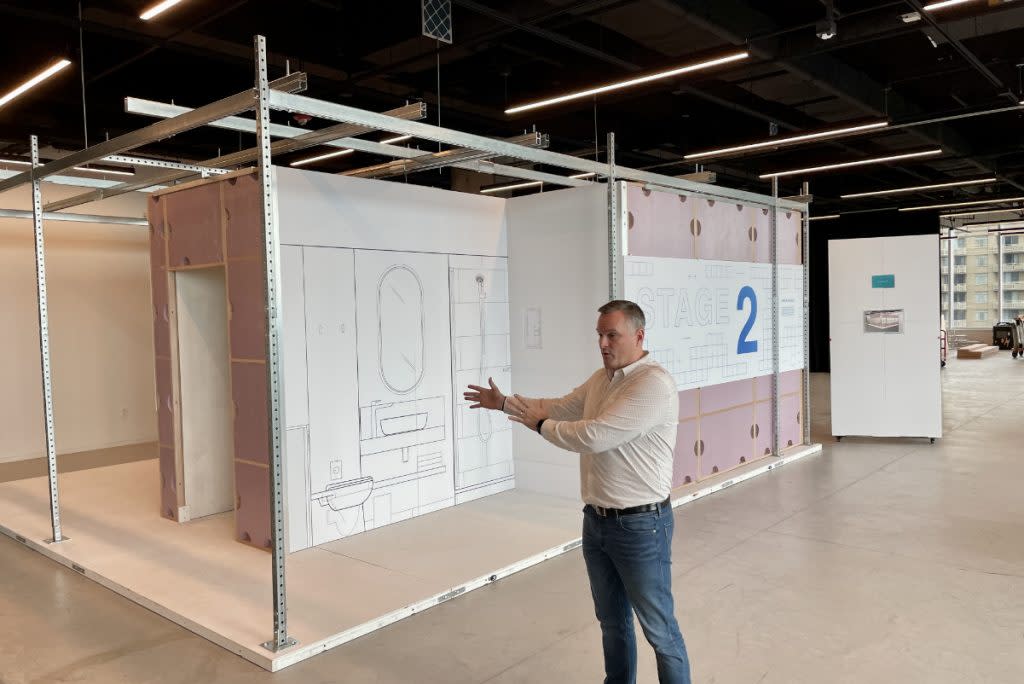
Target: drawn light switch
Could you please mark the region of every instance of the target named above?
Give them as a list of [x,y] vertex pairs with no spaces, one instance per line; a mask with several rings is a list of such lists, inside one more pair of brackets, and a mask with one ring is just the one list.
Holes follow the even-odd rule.
[[342,468],[340,460],[334,460],[330,462],[330,479],[335,480],[341,479],[342,475]]
[[525,342],[525,347],[529,349],[542,349],[542,332],[541,309],[538,307],[528,307],[525,312],[524,330]]

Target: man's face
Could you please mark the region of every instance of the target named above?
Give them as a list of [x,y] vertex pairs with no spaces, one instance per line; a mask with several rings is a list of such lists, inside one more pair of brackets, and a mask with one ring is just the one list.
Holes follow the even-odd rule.
[[640,359],[643,355],[643,349],[644,329],[635,330],[629,318],[621,311],[614,311],[599,316],[597,327],[599,346],[602,356],[604,367],[609,370],[614,371],[629,365]]

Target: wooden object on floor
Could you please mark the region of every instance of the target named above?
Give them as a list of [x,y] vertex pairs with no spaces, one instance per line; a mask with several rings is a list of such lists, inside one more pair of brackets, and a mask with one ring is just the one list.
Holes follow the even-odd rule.
[[958,359],[981,359],[997,353],[1000,349],[996,346],[981,344],[974,344],[958,349],[957,356]]

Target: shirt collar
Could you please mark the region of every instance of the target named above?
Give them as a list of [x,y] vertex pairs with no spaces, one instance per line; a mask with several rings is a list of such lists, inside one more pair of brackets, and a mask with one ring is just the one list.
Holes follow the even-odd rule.
[[621,373],[623,377],[629,376],[631,374],[641,367],[650,364],[653,360],[648,351],[645,351],[643,356],[635,362],[613,372],[608,375],[610,380]]

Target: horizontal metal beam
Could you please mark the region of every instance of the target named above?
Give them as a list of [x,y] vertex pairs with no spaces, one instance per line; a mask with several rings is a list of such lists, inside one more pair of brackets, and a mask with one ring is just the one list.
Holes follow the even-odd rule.
[[[270,96],[271,106],[276,109],[301,113],[341,122],[348,122],[460,147],[475,149],[492,153],[496,156],[504,156],[582,172],[591,172],[602,176],[607,175],[609,167],[602,163],[549,151],[530,148],[473,134],[456,131],[414,121],[405,121],[344,105],[322,101],[295,94],[272,92]],[[716,186],[709,186],[648,172],[616,166],[616,177],[622,180],[629,180],[751,203],[772,206],[776,201],[765,195]],[[805,212],[807,206],[778,199],[778,206]]]
[[[44,220],[53,221],[76,222],[117,225],[124,225],[148,227],[148,220],[143,218],[63,213],[50,213],[44,212],[42,216]],[[0,209],[0,218],[8,218],[33,220],[33,212],[29,210],[7,209]]]
[[119,155],[114,155],[105,157],[101,161],[153,168],[158,168],[171,169],[218,175],[228,173],[229,169],[205,167],[195,164],[182,163],[159,159]]
[[567,177],[525,168],[504,165],[485,160],[480,160],[466,163],[455,164],[454,167],[485,174],[546,183],[571,187],[580,187],[594,184],[591,180]]
[[[409,159],[400,159],[382,164],[344,172],[340,175],[364,178],[384,178],[452,166],[457,163],[476,160],[494,156],[490,153],[471,149],[456,148],[435,153],[428,154]],[[546,148],[550,143],[549,136],[534,132],[504,140],[514,144],[535,148]]]
[[[339,136],[343,138],[368,132],[374,129],[350,124],[343,124],[314,131],[298,130],[285,127],[292,139],[276,141],[271,147],[272,156],[294,151],[325,143]],[[44,211],[55,211],[139,190],[143,184],[139,182],[129,182],[47,204]],[[200,167],[231,167],[254,161],[258,158],[260,152],[258,148],[251,148],[199,162]],[[198,174],[192,171],[176,171],[146,181],[147,184],[154,183],[169,184]],[[425,109],[418,103],[399,108],[388,113],[396,117],[412,116],[419,117],[425,116]],[[253,133],[257,122],[249,121]],[[190,112],[186,111],[176,116],[185,116]]]
[[189,113],[161,121],[82,150],[70,154],[0,182],[0,192],[8,190],[62,171],[167,138],[233,114],[250,109],[254,106],[254,95],[251,89],[196,109]]

